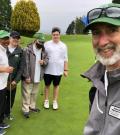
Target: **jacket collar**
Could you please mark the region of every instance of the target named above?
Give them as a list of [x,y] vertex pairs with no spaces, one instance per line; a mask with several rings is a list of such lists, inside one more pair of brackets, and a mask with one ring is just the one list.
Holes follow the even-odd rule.
[[96,62],[89,70],[82,75],[81,76],[88,79],[89,80],[93,82],[94,87],[96,87],[103,96],[106,96],[105,91],[105,89],[103,81],[100,80],[104,77],[105,72],[105,68],[100,62]]
[[[105,66],[104,66],[99,62],[98,62],[92,66],[89,70],[82,75],[81,76],[88,79],[88,80],[92,81],[94,85],[99,91],[100,92],[103,94],[101,95],[105,95],[105,91],[104,88],[105,90],[104,84],[101,80],[102,77],[104,77],[105,71]],[[118,69],[111,71],[107,72],[108,84],[112,84],[117,81],[120,81],[120,69]]]
[[[17,46],[12,54],[17,54],[22,53],[22,51],[21,47],[18,46],[18,48]],[[10,53],[8,47],[7,48],[7,53]]]
[[[26,47],[28,47],[28,51],[35,55],[33,48],[33,45],[35,44],[30,44]],[[43,53],[45,51],[42,49],[41,53]]]
[[26,47],[28,47],[28,51],[30,51],[33,55],[34,53],[33,48],[33,44],[30,44]]
[[108,80],[109,84],[111,84],[117,81],[120,81],[120,69],[118,69],[111,71],[107,72]]
[[90,80],[93,81],[96,79],[101,79],[103,76],[105,72],[105,66],[103,66],[100,62],[96,62],[91,68],[82,75],[81,76]]

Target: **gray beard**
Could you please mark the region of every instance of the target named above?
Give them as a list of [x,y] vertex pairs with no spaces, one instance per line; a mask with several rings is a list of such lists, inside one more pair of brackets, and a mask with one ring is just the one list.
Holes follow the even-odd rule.
[[115,64],[116,62],[120,60],[120,47],[119,44],[116,48],[116,50],[113,55],[109,58],[105,58],[100,55],[99,54],[96,50],[95,48],[95,51],[97,60],[101,62],[102,64],[106,66]]

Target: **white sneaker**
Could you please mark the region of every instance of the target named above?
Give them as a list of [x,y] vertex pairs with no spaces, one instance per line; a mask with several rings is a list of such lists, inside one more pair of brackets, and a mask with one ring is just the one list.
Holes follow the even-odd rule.
[[58,104],[56,100],[54,100],[53,103],[53,109],[56,110],[58,109]]
[[49,100],[45,100],[44,103],[44,108],[49,109]]

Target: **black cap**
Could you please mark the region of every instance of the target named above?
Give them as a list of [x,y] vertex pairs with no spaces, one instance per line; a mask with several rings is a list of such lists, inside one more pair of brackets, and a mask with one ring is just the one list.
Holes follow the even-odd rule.
[[12,31],[10,34],[10,37],[15,38],[20,38],[20,33],[16,31]]

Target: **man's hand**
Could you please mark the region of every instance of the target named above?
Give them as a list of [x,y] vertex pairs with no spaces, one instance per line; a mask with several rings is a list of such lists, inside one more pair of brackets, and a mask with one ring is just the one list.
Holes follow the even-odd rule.
[[31,80],[32,79],[28,78],[24,81],[29,84],[31,81]]
[[68,75],[68,71],[64,71],[64,76],[67,77]]
[[14,86],[17,84],[15,83],[17,82],[13,81],[10,83]]
[[41,60],[39,61],[40,65],[43,65],[45,63],[43,62],[45,61]]
[[5,67],[5,70],[4,71],[8,73],[12,73],[14,69],[13,67],[9,66]]

